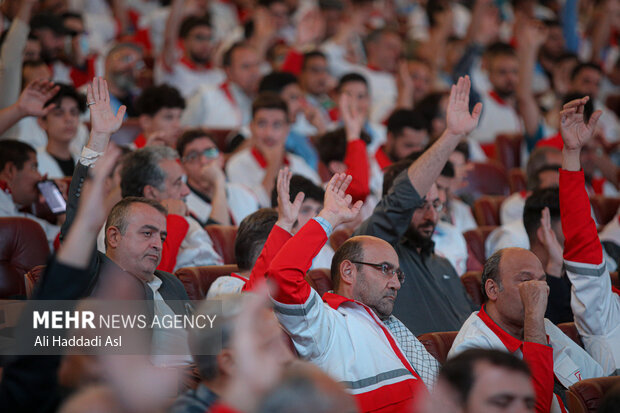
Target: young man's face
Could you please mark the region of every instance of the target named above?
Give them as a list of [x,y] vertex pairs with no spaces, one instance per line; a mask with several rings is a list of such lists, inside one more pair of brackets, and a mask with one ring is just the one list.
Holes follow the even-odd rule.
[[227,68],[227,74],[230,80],[238,85],[246,94],[251,95],[256,93],[261,76],[260,71],[260,62],[257,54],[253,49],[246,47],[242,47],[233,51],[231,58],[231,63],[229,68]]
[[188,181],[191,185],[195,182],[200,182],[202,178],[201,170],[207,165],[219,161],[221,155],[211,156],[211,154],[215,155],[217,149],[212,140],[207,137],[203,137],[194,140],[185,146],[182,156],[182,165],[188,177]]
[[585,68],[580,70],[576,77],[572,80],[572,90],[580,94],[591,96],[594,100],[598,95],[598,94],[602,77],[601,73],[595,69],[591,68]]
[[344,84],[341,88],[340,92],[346,94],[352,98],[352,103],[358,107],[364,115],[366,119],[369,117],[370,111],[370,97],[369,93],[368,88],[364,83],[356,81],[352,81]]
[[310,94],[319,96],[329,92],[329,77],[327,61],[326,59],[320,56],[309,58],[302,72],[300,78],[301,83],[304,89]]
[[493,87],[494,91],[498,93],[501,97],[506,98],[513,96],[515,92],[518,81],[518,61],[515,56],[505,55],[500,55],[490,59],[488,72],[489,80]]
[[301,89],[297,83],[293,83],[288,85],[284,88],[280,94],[280,96],[287,104],[289,116],[289,122],[294,123],[298,115],[303,112],[303,106],[304,102],[303,93]]
[[297,222],[293,228],[293,232],[295,233],[307,223],[311,219],[317,216],[321,211],[323,207],[323,204],[313,199],[305,199],[302,204],[297,218]]
[[142,127],[146,135],[147,135],[157,132],[162,132],[166,141],[167,146],[174,147],[182,129],[181,124],[182,108],[166,108],[164,107],[157,112],[154,116],[150,117],[146,115],[141,116],[141,121]]
[[392,137],[388,141],[387,147],[389,156],[395,161],[402,160],[414,152],[421,151],[426,147],[429,141],[429,136],[427,130],[416,130],[406,126],[398,136]]
[[38,170],[38,164],[36,154],[31,151],[28,155],[28,159],[24,164],[22,168],[16,171],[15,175],[10,184],[10,188],[14,202],[19,205],[24,206],[29,205],[36,201],[39,193],[37,188],[37,184],[42,178]]
[[255,114],[250,124],[250,128],[253,142],[259,150],[269,150],[278,146],[283,147],[286,141],[289,130],[289,126],[287,113],[279,109],[259,109]]
[[39,119],[39,124],[46,132],[49,140],[57,141],[65,143],[69,142],[76,136],[79,124],[79,117],[80,113],[77,102],[71,98],[66,97],[61,100],[60,104],[51,111],[44,117]]
[[191,30],[183,41],[186,50],[191,60],[198,64],[206,64],[210,61],[212,50],[212,31],[210,27],[206,26],[196,26]]
[[418,61],[409,61],[407,65],[414,88],[414,101],[418,102],[429,93],[432,87],[432,73],[430,67],[425,63]]

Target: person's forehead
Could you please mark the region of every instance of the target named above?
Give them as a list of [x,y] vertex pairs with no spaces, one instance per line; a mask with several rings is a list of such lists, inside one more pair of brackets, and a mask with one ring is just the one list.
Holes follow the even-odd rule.
[[310,207],[314,209],[319,209],[323,207],[323,203],[319,202],[316,200],[308,198],[309,199],[304,199],[303,204],[302,202],[302,207]]
[[274,108],[263,108],[265,109],[260,109],[255,113],[254,118],[257,121],[270,121],[274,122],[279,121],[286,121],[286,114],[283,110]]
[[502,54],[496,56],[491,59],[491,68],[499,68],[514,67],[518,66],[518,61],[516,56],[506,54]]
[[66,96],[62,98],[59,106],[62,108],[74,108],[78,106],[78,104],[76,100],[71,97]]
[[503,276],[513,277],[525,272],[531,273],[535,275],[544,275],[544,271],[541,262],[533,253],[528,250],[520,248],[510,248],[505,250],[502,256],[500,264],[500,274]]
[[591,78],[599,78],[601,77],[601,73],[597,70],[593,68],[584,68],[578,73],[577,77],[578,79]]
[[401,136],[407,138],[414,140],[423,140],[427,138],[428,136],[428,131],[425,129],[420,129],[418,130],[408,126],[405,126],[402,131]]
[[312,66],[320,66],[322,67],[327,65],[327,60],[325,57],[321,56],[314,56],[307,58],[307,60],[305,63],[306,68]]
[[129,227],[137,229],[144,226],[153,226],[157,228],[161,231],[166,231],[166,219],[163,214],[152,206],[144,203],[139,202],[131,204],[127,214],[126,221]]
[[469,397],[473,397],[486,395],[487,397],[497,393],[506,394],[512,394],[519,397],[534,397],[534,392],[530,378],[523,372],[508,369],[493,365],[487,362],[478,362],[474,367],[474,372],[475,380]]
[[203,25],[198,25],[192,28],[189,33],[190,36],[205,33],[211,34],[212,30],[208,25],[202,24]]
[[287,85],[286,85],[282,91],[282,94],[286,95],[295,94],[299,94],[301,93],[301,89],[298,83],[291,83]]
[[256,57],[256,53],[253,49],[246,47],[239,47],[232,52],[231,59],[231,64],[240,63],[244,63],[249,60],[256,60],[257,56]]
[[176,160],[168,159],[164,159],[159,164],[168,179],[176,180],[180,176],[182,176],[184,172],[182,168]]
[[360,81],[352,81],[345,83],[342,87],[342,91],[346,93],[367,93],[368,91],[367,85]]
[[434,182],[431,186],[429,190],[426,195],[426,200],[431,202],[435,199],[438,198],[439,194],[437,186],[438,185]]
[[364,252],[364,261],[374,263],[387,262],[397,266],[399,265],[398,255],[391,245],[383,240],[372,237],[366,237],[362,239],[362,248]]
[[215,147],[215,144],[209,138],[205,137],[201,137],[194,140],[186,145],[184,151],[183,156],[192,151],[196,151],[201,152],[208,149]]

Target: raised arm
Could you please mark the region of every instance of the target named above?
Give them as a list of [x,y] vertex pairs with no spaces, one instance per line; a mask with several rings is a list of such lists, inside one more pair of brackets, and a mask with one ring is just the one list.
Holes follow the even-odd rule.
[[179,30],[184,17],[188,12],[183,10],[186,6],[190,6],[191,1],[181,0],[173,0],[170,7],[170,12],[166,22],[164,38],[164,44],[161,56],[164,67],[168,70],[172,69],[178,58],[178,49],[177,44],[179,36]]
[[49,81],[40,79],[32,82],[25,88],[15,103],[1,110],[0,111],[0,135],[10,128],[20,120],[27,116],[34,116],[39,117],[47,115],[54,107],[54,103],[45,107],[45,103],[57,93],[60,87]]
[[343,93],[340,98],[339,107],[344,122],[347,144],[344,162],[347,168],[346,173],[352,176],[352,181],[347,190],[355,201],[360,200],[364,201],[370,192],[369,185],[370,166],[367,153],[366,144],[361,138],[361,134],[364,124],[364,117],[359,107],[353,103],[351,97]]

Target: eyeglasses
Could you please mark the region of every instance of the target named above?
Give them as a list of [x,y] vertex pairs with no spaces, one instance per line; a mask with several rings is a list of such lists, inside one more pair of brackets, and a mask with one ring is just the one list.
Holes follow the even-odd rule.
[[399,268],[394,268],[393,264],[385,263],[372,263],[357,261],[351,261],[352,263],[370,266],[378,270],[383,274],[391,278],[396,275],[400,284],[403,284],[405,280],[405,275],[403,271]]
[[437,200],[433,202],[425,201],[420,208],[421,209],[426,212],[426,211],[430,210],[431,207],[435,209],[435,211],[439,213],[440,212],[444,209],[444,205],[441,201]]
[[201,152],[191,151],[187,156],[183,157],[182,161],[191,163],[196,161],[202,156],[208,159],[216,159],[219,155],[219,151],[216,147],[212,147],[205,150]]

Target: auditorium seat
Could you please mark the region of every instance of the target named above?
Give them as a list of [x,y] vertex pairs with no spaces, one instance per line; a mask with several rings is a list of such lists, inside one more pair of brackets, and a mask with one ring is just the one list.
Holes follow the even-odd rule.
[[213,242],[215,251],[223,258],[225,264],[236,264],[234,247],[237,231],[237,226],[217,225],[207,225],[205,228]]
[[476,306],[481,306],[483,302],[483,298],[481,281],[482,273],[481,271],[469,271],[461,276],[461,281],[464,286],[466,291]]
[[19,217],[0,218],[0,299],[17,298],[26,298],[26,288],[24,280],[24,275],[35,266],[45,264],[50,252],[46,236],[40,225],[31,219]]
[[570,338],[581,347],[583,348],[584,346],[583,342],[576,327],[574,322],[567,322],[565,323],[561,323],[556,326],[566,335]]
[[617,288],[620,289],[620,278],[618,272],[611,272],[610,275],[611,280],[611,284]]
[[204,299],[211,285],[218,277],[231,274],[238,271],[238,267],[235,265],[224,265],[222,266],[211,266],[187,267],[178,269],[175,273],[177,277],[183,284],[190,299],[195,300],[200,300]]
[[470,251],[474,254],[474,256],[480,263],[484,263],[486,261],[485,256],[485,243],[486,239],[493,230],[497,228],[496,226],[483,226],[467,231],[463,234],[468,246]]
[[492,225],[496,226],[500,225],[500,209],[501,205],[505,200],[507,196],[500,196],[496,195],[494,196],[486,195],[481,197],[474,202],[473,211],[476,220],[479,226]]
[[526,176],[524,172],[521,168],[514,168],[509,170],[508,175],[510,188],[510,192],[513,193],[517,192],[526,191],[527,185]]
[[602,377],[582,380],[569,387],[566,393],[568,411],[572,413],[594,413],[598,412],[601,401],[605,394],[615,386],[620,384],[620,375],[613,377]]
[[591,204],[595,215],[599,225],[603,226],[610,222],[617,212],[620,205],[620,198],[604,197],[606,196],[597,195],[590,198]]
[[495,141],[495,159],[507,170],[520,167],[521,163],[521,150],[523,139],[523,135],[519,134],[501,134],[496,136]]
[[26,288],[26,294],[27,298],[31,298],[34,290],[35,285],[36,285],[43,274],[45,270],[46,266],[44,265],[37,265],[28,271],[24,276],[24,280]]
[[329,291],[332,290],[333,287],[330,270],[325,268],[321,268],[308,271],[305,278],[309,285],[318,292],[320,296]]
[[446,361],[448,353],[458,333],[457,331],[452,331],[448,332],[436,332],[423,334],[417,337],[421,343],[425,346],[426,350],[442,364]]
[[506,196],[510,194],[510,187],[507,174],[505,169],[495,161],[481,163],[477,162],[472,163],[465,179],[467,186],[460,191],[470,194],[475,200],[482,195],[504,195]]
[[329,239],[330,244],[331,248],[335,251],[349,238],[350,238],[354,230],[346,228],[347,229],[342,229],[334,231],[331,235]]

